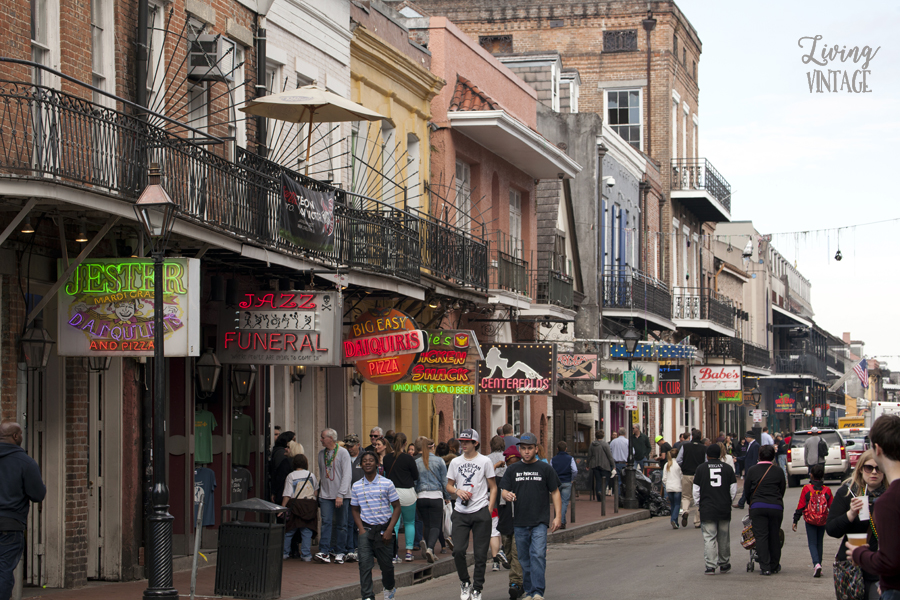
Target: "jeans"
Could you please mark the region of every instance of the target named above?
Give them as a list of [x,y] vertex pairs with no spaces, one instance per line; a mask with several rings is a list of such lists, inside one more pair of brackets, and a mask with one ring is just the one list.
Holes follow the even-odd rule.
[[787,460],[785,454],[777,455],[777,463],[784,472],[786,478],[788,477],[787,468]]
[[286,533],[284,541],[283,558],[288,558],[290,555],[292,541],[295,535],[301,535],[300,553],[302,560],[311,560],[311,543],[313,534],[313,530],[308,528],[300,528]]
[[454,510],[452,516],[452,529],[451,536],[454,541],[453,555],[460,582],[470,582],[466,557],[470,533],[473,539],[474,565],[474,577],[473,588],[477,591],[483,591],[491,533],[491,515],[487,506],[474,513],[461,513]]
[[545,587],[546,553],[548,527],[544,523],[533,527],[514,527],[518,557],[523,574],[523,585],[526,596],[544,595]]
[[426,547],[434,550],[437,544],[443,525],[443,501],[438,499],[424,498],[419,498],[417,501],[418,511],[422,519],[423,525],[423,537],[426,543]]
[[20,560],[24,547],[24,531],[6,531],[0,533],[0,599],[4,600],[8,600],[11,596],[14,585],[14,571]]
[[[406,550],[410,551],[414,548],[415,532],[416,508],[416,503],[408,506],[401,506],[401,512],[404,529],[404,538]],[[395,538],[399,541],[400,520],[399,518],[394,528]]]
[[749,513],[751,520],[753,532],[756,543],[755,545],[759,559],[761,571],[771,571],[780,565],[781,551],[780,529],[785,511],[771,508],[755,508],[751,506]]
[[597,500],[602,502],[604,499],[605,490],[601,490],[601,478],[605,478],[607,484],[606,489],[612,490],[611,471],[605,470],[595,466],[592,470],[593,472]]
[[349,507],[345,511],[347,516],[346,521],[347,534],[346,535],[346,543],[344,549],[344,553],[353,552],[358,552],[358,530],[355,524],[352,514],[352,510],[349,509],[350,502],[350,498],[344,498],[344,504]]
[[321,527],[319,543],[319,553],[328,554],[332,553],[339,554],[343,553],[346,545],[347,529],[346,513],[349,512],[349,503],[345,500],[340,508],[336,507],[334,499],[319,498],[321,517]]
[[375,560],[377,559],[382,575],[382,582],[385,590],[391,590],[395,588],[394,566],[392,562],[392,542],[384,542],[382,535],[382,528],[377,528],[373,530],[374,541],[367,535],[359,536],[359,567],[361,591],[361,597],[365,599],[375,598],[372,575]]
[[691,510],[691,507],[695,507],[694,516],[693,522],[695,526],[700,524],[699,508],[694,506],[693,492],[692,494],[694,475],[682,475],[682,493],[681,512],[684,513],[690,514]]
[[886,590],[880,595],[880,600],[900,600],[900,590]]
[[566,522],[567,511],[570,500],[572,489],[572,485],[571,481],[566,483],[560,483],[559,489],[561,496],[561,524],[565,526]]
[[704,541],[704,549],[705,563],[707,568],[711,568],[720,567],[730,563],[730,520],[720,520],[718,521],[701,521],[701,530]]
[[825,530],[825,526],[818,526],[805,523],[807,535],[808,544],[813,566],[821,564],[823,557],[823,541]]
[[619,496],[624,498],[624,473],[627,462],[620,462],[616,461],[615,464],[615,468],[617,472],[617,476],[619,487]]
[[733,460],[735,460],[735,468],[737,477],[742,477],[744,469],[744,465],[745,459],[744,457],[737,457]]
[[682,492],[667,492],[666,496],[668,500],[671,512],[671,522],[677,522],[680,511],[680,507],[682,498]]

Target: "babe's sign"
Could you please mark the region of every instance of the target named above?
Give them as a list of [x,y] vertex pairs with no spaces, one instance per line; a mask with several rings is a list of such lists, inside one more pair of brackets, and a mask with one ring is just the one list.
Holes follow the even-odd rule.
[[742,390],[742,368],[739,366],[717,365],[691,366],[690,375],[690,389],[693,391],[720,391],[725,390],[738,391]]
[[417,329],[415,321],[408,315],[392,308],[374,308],[360,316],[350,328],[351,336],[343,341],[344,361],[355,362],[358,371],[368,382],[380,385],[388,385],[402,380],[407,377],[420,352],[425,349],[425,332]]

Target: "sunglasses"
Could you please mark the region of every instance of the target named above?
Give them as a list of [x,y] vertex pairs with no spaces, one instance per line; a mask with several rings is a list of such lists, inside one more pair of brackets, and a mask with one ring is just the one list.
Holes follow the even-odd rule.
[[379,435],[375,434],[370,434],[370,438],[376,438],[380,437]]
[[862,468],[864,472],[870,474],[879,472],[879,467],[876,465],[872,465],[864,464]]

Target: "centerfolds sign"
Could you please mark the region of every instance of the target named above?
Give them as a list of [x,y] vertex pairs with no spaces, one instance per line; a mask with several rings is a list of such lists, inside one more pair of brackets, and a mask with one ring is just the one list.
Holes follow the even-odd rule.
[[335,221],[334,214],[334,191],[320,192],[301,185],[283,172],[281,178],[282,202],[282,235],[296,245],[314,250],[329,252],[333,249]]
[[[196,259],[172,258],[165,261],[163,267],[163,306],[154,307],[154,262],[146,259],[103,259],[87,260],[78,265],[58,294],[59,356],[124,356],[133,357],[154,355],[154,316],[157,309],[162,310],[165,341],[164,345],[165,357],[199,356],[200,326],[199,309],[200,261]],[[60,263],[58,268],[61,276],[65,267]]]
[[793,413],[795,409],[795,399],[788,394],[784,393],[775,398],[775,413]]
[[693,366],[690,370],[690,389],[693,391],[742,391],[742,369],[740,366],[718,365],[703,365],[701,366]]
[[555,369],[556,361],[555,352],[556,348],[555,344],[482,344],[481,349],[485,358],[479,369],[479,393],[490,394],[522,394],[555,395]]
[[343,343],[344,362],[356,363],[356,368],[365,380],[378,385],[389,385],[403,380],[408,376],[419,355],[426,347],[426,332],[417,328],[417,324],[409,315],[392,308],[374,308],[360,316],[350,328],[350,335]]
[[397,392],[415,393],[471,395],[475,393],[475,386],[477,374],[477,363],[484,358],[474,332],[466,330],[426,330],[427,349],[421,353],[412,368],[410,376],[404,381],[392,384],[392,391]]
[[219,323],[217,355],[222,363],[241,364],[298,365],[317,366],[341,366],[339,345],[342,312],[342,295],[336,291],[299,291],[259,292],[246,293],[235,309],[222,310]]
[[556,368],[558,378],[563,379],[586,380],[596,380],[599,367],[599,358],[597,354],[587,354],[557,353]]
[[[619,391],[624,391],[624,373],[628,370],[628,361],[601,361],[599,379],[594,384],[594,390]],[[636,373],[636,392],[655,393],[659,388],[659,362],[632,361],[632,368]]]

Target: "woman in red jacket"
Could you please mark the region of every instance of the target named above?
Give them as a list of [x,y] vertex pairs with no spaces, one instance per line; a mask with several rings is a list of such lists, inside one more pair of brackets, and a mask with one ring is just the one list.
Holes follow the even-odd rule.
[[804,486],[801,492],[799,502],[793,518],[793,531],[797,532],[797,525],[802,515],[805,522],[809,549],[814,567],[814,577],[821,577],[823,552],[823,544],[828,514],[833,498],[831,490],[823,484],[824,474],[824,465],[818,464],[810,467],[810,483]]

